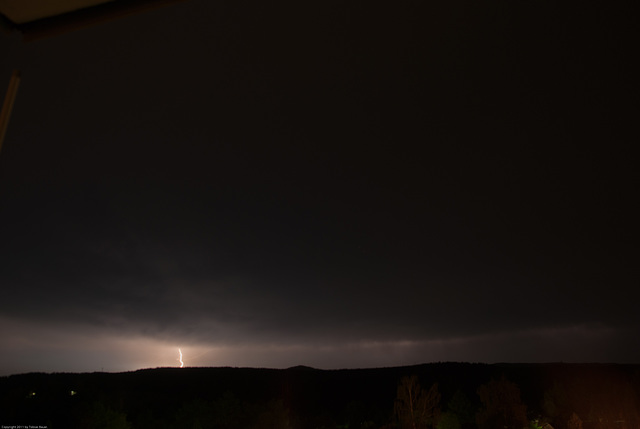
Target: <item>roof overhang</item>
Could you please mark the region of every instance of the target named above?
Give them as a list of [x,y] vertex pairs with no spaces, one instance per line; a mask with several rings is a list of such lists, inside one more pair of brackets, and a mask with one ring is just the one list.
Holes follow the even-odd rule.
[[89,26],[105,21],[184,0],[0,0],[0,12],[4,26],[20,31],[24,36],[25,40],[32,40]]

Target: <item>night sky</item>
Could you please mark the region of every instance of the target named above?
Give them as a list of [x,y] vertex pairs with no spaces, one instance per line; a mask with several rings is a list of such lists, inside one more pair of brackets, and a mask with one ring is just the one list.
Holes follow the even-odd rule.
[[222,366],[350,368],[404,365],[435,361],[507,362],[601,362],[640,363],[640,310],[637,147],[639,118],[638,75],[633,69],[640,35],[630,11],[583,2],[530,1],[268,2],[191,0],[65,34],[27,43],[16,33],[0,35],[0,89],[3,95],[14,67],[22,71],[22,80],[0,158],[0,375],[34,371],[120,371],[176,365],[180,347],[187,366]]

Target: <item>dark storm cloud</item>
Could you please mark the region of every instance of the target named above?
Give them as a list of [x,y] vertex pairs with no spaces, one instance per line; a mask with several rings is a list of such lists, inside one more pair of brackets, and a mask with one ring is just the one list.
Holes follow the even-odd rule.
[[[15,318],[26,318],[48,324],[94,326],[99,332],[146,336],[159,339],[188,339],[193,342],[233,345],[252,344],[273,344],[303,347],[299,355],[313,355],[313,345],[328,347],[342,356],[361,356],[362,351],[372,347],[384,356],[392,349],[391,355],[430,356],[461,356],[481,343],[509,341],[513,356],[523,356],[516,349],[537,350],[529,345],[543,342],[543,334],[522,338],[522,331],[587,324],[604,322],[607,329],[615,329],[617,321],[633,318],[632,312],[616,316],[609,308],[608,298],[593,294],[593,289],[575,290],[568,294],[565,285],[547,284],[501,270],[500,258],[492,266],[483,267],[464,258],[443,269],[426,260],[412,273],[401,273],[406,264],[397,261],[368,265],[365,272],[357,266],[362,261],[350,254],[338,258],[323,253],[321,263],[298,254],[292,249],[281,255],[283,244],[248,241],[230,259],[232,267],[216,265],[217,247],[235,248],[232,242],[217,242],[206,246],[193,237],[149,234],[144,228],[127,231],[115,227],[114,234],[91,236],[94,229],[71,222],[46,239],[28,233],[20,234],[20,240],[5,241],[6,249],[16,250],[24,239],[29,245],[21,253],[13,253],[17,263],[5,271],[10,299],[6,300],[3,313]],[[63,218],[33,220],[47,231],[64,224]],[[390,255],[386,253],[368,258],[377,263]],[[43,245],[42,254],[33,254],[32,247]],[[631,305],[615,300],[618,309]],[[500,360],[499,352],[485,357]],[[580,332],[589,339],[591,329]],[[259,228],[248,234],[265,234]],[[315,254],[308,249],[299,248],[299,252]],[[444,260],[460,255],[455,251]],[[340,252],[342,244],[331,249]],[[371,340],[374,346],[361,345]],[[402,346],[394,341],[409,341]],[[578,343],[589,343],[593,338]]]
[[132,353],[141,365],[173,365],[176,343],[216,357],[200,364],[352,366],[389,365],[435,360],[638,360],[640,353],[625,346],[638,331],[635,249],[634,164],[625,147],[631,140],[628,104],[618,96],[627,69],[620,45],[598,38],[587,23],[600,18],[585,5],[580,19],[546,15],[545,6],[465,6],[409,3],[389,9],[370,5],[364,10],[328,4],[284,9],[264,5],[250,9],[193,1],[27,45],[8,35],[1,41],[7,60],[1,69],[7,77],[13,65],[23,69],[23,81],[0,159],[0,243],[3,335],[14,345],[11,368],[37,368],[37,358],[19,367],[20,350],[59,350],[49,360],[65,362],[65,347],[93,362],[101,353],[125,369]]

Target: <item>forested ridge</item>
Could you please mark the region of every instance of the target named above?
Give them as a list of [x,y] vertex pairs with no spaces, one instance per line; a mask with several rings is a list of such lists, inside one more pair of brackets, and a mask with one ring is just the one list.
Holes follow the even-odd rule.
[[160,368],[121,373],[28,373],[0,378],[0,422],[4,427],[38,425],[51,429],[66,428],[118,429],[179,428],[191,429],[274,428],[308,429],[325,428],[356,429],[374,428],[421,429],[490,429],[494,428],[623,429],[640,427],[640,365],[551,363],[540,364],[432,363],[414,366],[368,369],[321,370],[301,366],[285,369],[239,368]]

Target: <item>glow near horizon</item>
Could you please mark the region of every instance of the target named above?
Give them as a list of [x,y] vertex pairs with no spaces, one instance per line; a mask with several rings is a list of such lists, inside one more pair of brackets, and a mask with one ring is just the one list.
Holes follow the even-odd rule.
[[[574,325],[568,326],[426,340],[411,340],[351,341],[309,344],[247,342],[231,344],[190,341],[182,354],[180,362],[194,366],[266,367],[279,368],[302,365],[323,369],[354,368],[409,365],[437,361],[510,362],[571,361],[611,361],[606,354],[609,340],[615,338],[616,330],[602,326]],[[95,330],[80,326],[69,327],[51,326],[44,328],[32,322],[0,317],[0,333],[5,339],[1,348],[0,367],[3,375],[31,372],[83,372],[102,371],[111,372],[130,371],[145,368],[176,367],[175,339],[160,339],[141,335],[123,336],[110,332],[97,335]],[[586,356],[582,351],[586,349],[591,352]]]

